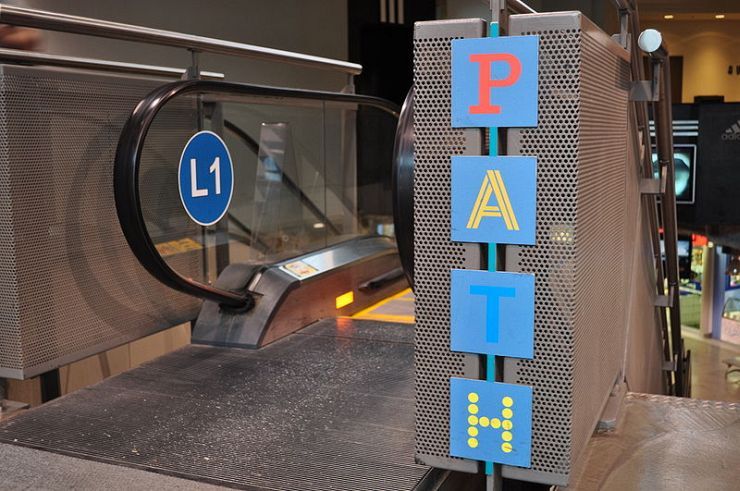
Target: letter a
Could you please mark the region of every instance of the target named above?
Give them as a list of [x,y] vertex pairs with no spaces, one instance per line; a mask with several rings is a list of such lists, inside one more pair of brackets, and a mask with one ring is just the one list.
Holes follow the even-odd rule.
[[[499,170],[488,170],[482,183],[472,211],[467,224],[467,229],[478,229],[478,228],[483,217],[499,217],[503,218],[506,228],[511,231],[519,231],[519,225],[510,201],[507,190]],[[492,193],[495,195],[497,205],[489,205]]]

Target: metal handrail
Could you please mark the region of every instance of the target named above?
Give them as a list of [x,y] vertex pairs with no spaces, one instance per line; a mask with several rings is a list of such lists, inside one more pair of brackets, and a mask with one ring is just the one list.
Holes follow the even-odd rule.
[[[663,192],[659,208],[656,196],[646,196],[649,205],[648,212],[656,271],[656,288],[659,295],[668,299],[664,306],[659,307],[660,313],[659,317],[663,339],[664,361],[674,376],[672,381],[669,376],[667,381],[673,395],[686,396],[690,395],[690,379],[685,372],[684,363],[689,361],[685,354],[681,333],[677,241],[677,221],[675,187],[675,168],[673,150],[672,116],[669,60],[668,51],[659,32],[651,29],[641,32],[638,39],[639,19],[635,0],[613,0],[620,12],[623,36],[628,29],[632,37],[631,49],[633,78],[637,83],[645,79],[641,53],[645,53],[651,58],[653,83],[651,97],[655,122],[656,143],[659,165],[665,169],[666,188]],[[636,102],[638,124],[644,140],[643,173],[644,178],[652,178],[651,143],[646,103]],[[665,248],[665,265],[661,254],[659,229],[662,225]],[[666,279],[668,284],[667,293],[664,284]],[[670,320],[670,332],[668,328],[667,316]]]
[[[96,59],[55,55],[23,50],[0,48],[0,62],[29,63],[43,65],[106,71],[133,74],[181,78],[188,73],[186,69],[131,63],[120,62]],[[200,71],[199,76],[204,79],[223,79],[225,74],[208,71]]]
[[246,292],[235,292],[221,289],[184,277],[170,267],[158,252],[148,232],[143,215],[139,185],[140,159],[148,131],[160,110],[175,97],[193,93],[202,95],[258,97],[331,102],[354,105],[364,105],[377,108],[398,118],[400,110],[394,103],[380,98],[353,94],[280,88],[219,81],[189,80],[170,83],[157,88],[139,102],[124,125],[117,148],[114,167],[114,194],[117,214],[124,235],[132,251],[142,266],[156,279],[171,288],[196,297],[216,302],[227,307],[240,308],[250,304],[253,298]]
[[0,8],[0,24],[4,24],[109,38],[130,41],[149,43],[188,49],[197,52],[205,52],[287,63],[300,66],[336,71],[354,75],[361,74],[362,65],[339,60],[241,43],[182,33],[59,13],[18,7],[2,4]]
[[491,21],[498,24],[501,32],[505,32],[508,28],[508,23],[507,19],[510,14],[534,14],[538,12],[532,8],[521,0],[490,0]]
[[413,259],[414,255],[413,232],[413,185],[414,163],[413,104],[414,90],[412,86],[407,95],[403,104],[395,137],[394,145],[392,182],[393,198],[394,231],[402,267],[409,284],[413,288],[414,282]]
[[512,11],[517,14],[526,14],[537,13],[537,11],[532,8],[521,0],[507,0],[507,7]]
[[638,46],[651,57],[653,69],[653,77],[658,77],[659,98],[653,104],[653,112],[658,160],[661,169],[665,166],[667,184],[661,203],[661,209],[663,217],[663,235],[665,247],[666,273],[668,282],[669,312],[671,327],[670,333],[672,360],[676,367],[675,374],[675,395],[683,396],[687,394],[683,370],[684,352],[680,325],[678,254],[677,249],[677,218],[675,188],[675,166],[673,148],[672,117],[672,109],[669,60],[668,51],[658,31],[648,29],[639,35]]
[[[665,270],[662,259],[659,231],[660,226],[657,201],[654,196],[647,195],[642,198],[646,204],[655,268],[656,275],[655,280],[655,291],[660,295],[665,295]],[[628,16],[629,30],[633,37],[630,47],[632,61],[631,65],[633,80],[638,81],[645,80],[645,67],[642,61],[642,54],[637,41],[637,35],[640,25],[639,16],[636,8],[626,4],[626,12]],[[645,143],[642,156],[643,168],[643,178],[653,178],[651,138],[647,105],[643,102],[635,102],[639,130],[642,132],[642,139]],[[669,364],[672,359],[670,341],[671,335],[668,328],[668,318],[666,309],[660,307],[658,316],[663,344],[663,355],[665,364]],[[673,387],[672,381],[665,377],[666,387]],[[624,3],[629,0],[619,0]]]

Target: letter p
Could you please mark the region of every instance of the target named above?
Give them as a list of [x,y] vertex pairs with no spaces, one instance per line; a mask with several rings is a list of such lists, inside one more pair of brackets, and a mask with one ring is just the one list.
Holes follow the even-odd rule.
[[[490,101],[491,89],[495,87],[503,87],[510,86],[516,83],[521,76],[522,68],[521,61],[515,55],[508,53],[493,53],[489,54],[474,54],[469,57],[470,61],[479,64],[478,91],[479,97],[477,105],[468,107],[471,114],[500,114],[501,110],[501,106],[497,105],[492,105]],[[496,62],[505,62],[509,67],[509,73],[504,79],[491,79],[491,65]]]

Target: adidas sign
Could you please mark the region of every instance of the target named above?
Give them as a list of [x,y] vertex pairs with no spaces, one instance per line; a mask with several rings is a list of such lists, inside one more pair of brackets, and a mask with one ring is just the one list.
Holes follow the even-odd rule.
[[738,120],[729,127],[724,132],[721,136],[722,140],[740,140],[740,120]]

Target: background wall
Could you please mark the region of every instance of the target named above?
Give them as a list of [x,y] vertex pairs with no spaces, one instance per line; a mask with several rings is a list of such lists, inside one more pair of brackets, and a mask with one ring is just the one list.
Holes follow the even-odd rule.
[[[22,6],[176,31],[339,59],[347,60],[347,0],[155,0],[24,0]],[[186,50],[75,35],[48,32],[45,36],[45,52],[178,67],[186,67],[190,62],[190,55]],[[230,80],[298,87],[340,89],[346,82],[346,77],[332,72],[223,56],[204,54],[201,59],[202,69],[224,72]]]
[[[687,103],[693,102],[694,96],[707,95],[724,95],[726,102],[740,102],[740,74],[736,74],[736,66],[740,66],[740,21],[726,20],[703,20],[681,21],[654,20],[643,21],[643,28],[651,27],[660,30],[672,56],[683,56],[683,79],[682,102]],[[733,74],[728,74],[728,66],[733,66]]]

